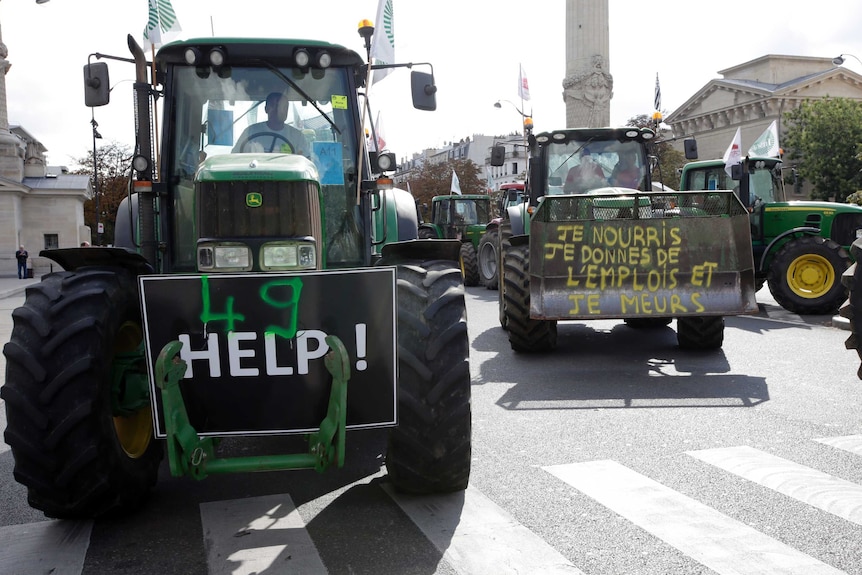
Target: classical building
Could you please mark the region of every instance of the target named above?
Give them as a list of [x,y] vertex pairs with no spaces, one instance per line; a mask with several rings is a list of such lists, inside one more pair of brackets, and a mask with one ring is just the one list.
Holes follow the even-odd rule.
[[[42,249],[79,246],[82,241],[91,241],[90,228],[84,225],[83,203],[93,195],[89,176],[69,174],[65,167],[46,166],[43,145],[20,127],[14,126],[7,130],[0,129],[0,197],[0,275],[14,276],[18,273],[14,255],[19,245],[24,245],[30,255],[29,263],[37,276],[52,270],[51,261],[38,255]],[[60,269],[54,263],[53,269]]]
[[566,107],[566,128],[609,126],[610,120],[610,103],[613,93],[613,79],[609,71],[609,15],[608,0],[566,0],[566,24],[565,77],[563,81],[563,97]]
[[[696,92],[681,106],[665,118],[664,122],[672,129],[676,149],[683,150],[683,140],[692,138],[696,140],[700,159],[722,158],[736,131],[740,127],[743,153],[767,129],[773,120],[777,121],[780,144],[784,132],[783,115],[797,107],[805,100],[821,99],[828,96],[862,100],[862,76],[848,69],[834,66],[832,58],[777,55],[767,55],[720,71],[721,78],[712,80]],[[788,189],[792,194],[799,197],[808,196],[808,188]]]

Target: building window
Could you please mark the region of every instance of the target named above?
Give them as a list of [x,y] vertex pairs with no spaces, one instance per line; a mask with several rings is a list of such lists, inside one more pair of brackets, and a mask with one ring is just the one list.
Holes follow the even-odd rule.
[[59,243],[58,234],[44,234],[44,249],[48,250],[49,249],[59,249]]
[[519,173],[518,170],[518,164],[517,162],[513,162],[512,165],[512,174],[515,175]]

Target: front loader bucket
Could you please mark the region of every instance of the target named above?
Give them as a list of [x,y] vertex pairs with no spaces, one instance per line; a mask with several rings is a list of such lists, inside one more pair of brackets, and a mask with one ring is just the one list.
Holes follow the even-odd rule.
[[539,319],[583,319],[746,314],[757,311],[749,214],[732,191],[640,193],[630,190],[607,189],[608,194],[545,196],[531,219],[530,240],[530,293],[531,317]]

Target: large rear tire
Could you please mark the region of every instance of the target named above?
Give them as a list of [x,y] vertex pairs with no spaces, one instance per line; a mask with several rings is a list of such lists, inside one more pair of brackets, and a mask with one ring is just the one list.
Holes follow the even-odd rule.
[[510,238],[512,237],[511,223],[505,220],[500,226],[499,230],[497,247],[498,285],[498,312],[500,325],[504,330],[508,330],[508,320],[505,309],[506,305],[505,296],[505,284],[503,276],[504,270],[503,254],[511,248]]
[[[855,351],[858,357],[862,360],[862,267],[858,264],[862,256],[862,239],[858,239],[852,244],[850,249],[854,262],[845,272],[842,277],[842,283],[848,291],[848,298],[840,309],[840,315],[849,321],[851,334],[845,342],[846,349]],[[857,370],[857,377],[862,380],[862,364]]]
[[472,243],[468,242],[462,242],[460,250],[460,265],[462,271],[464,286],[479,286],[480,280],[477,255],[476,250]]
[[497,251],[498,237],[499,233],[497,229],[490,229],[480,239],[478,251],[478,265],[480,277],[483,284],[487,289],[492,290],[498,289],[499,279],[499,270],[498,263],[499,257]]
[[[132,371],[146,378],[146,363],[141,344],[143,337],[135,279],[124,270],[112,268],[85,268],[74,272],[60,272],[43,277],[41,282],[28,288],[24,305],[13,312],[14,325],[9,343],[3,348],[7,361],[6,381],[0,393],[6,403],[7,423],[5,437],[15,459],[14,478],[28,488],[28,503],[53,518],[88,518],[127,512],[140,506],[155,483],[162,450],[152,434],[152,418],[149,402],[127,417],[114,413],[112,375]],[[119,354],[123,354],[124,372],[114,368]],[[122,381],[117,381],[117,389],[123,390]]]
[[529,353],[550,351],[556,347],[557,335],[557,322],[553,320],[537,320],[530,317],[530,309],[529,245],[525,244],[514,246],[510,244],[504,252],[504,294],[506,322],[511,348],[517,352]]
[[387,461],[388,475],[395,488],[406,493],[442,493],[463,490],[468,486],[471,462],[471,382],[469,366],[469,345],[464,294],[460,271],[448,261],[402,262],[397,267],[398,333],[399,371],[398,405],[399,423],[390,433]]
[[817,236],[803,236],[786,243],[776,255],[768,271],[768,284],[771,294],[782,307],[797,314],[826,314],[835,312],[847,297],[847,292],[841,282],[842,273],[852,264],[848,253],[834,241]]
[[725,324],[723,316],[686,316],[677,319],[677,338],[679,346],[684,349],[703,350],[720,349],[723,343]]

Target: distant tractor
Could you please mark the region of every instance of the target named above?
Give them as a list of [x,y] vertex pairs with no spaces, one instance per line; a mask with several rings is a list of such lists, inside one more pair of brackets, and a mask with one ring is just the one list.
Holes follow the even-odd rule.
[[480,239],[490,219],[491,211],[491,197],[487,195],[471,194],[452,194],[432,197],[431,221],[419,224],[418,233],[419,238],[458,239],[461,243],[459,260],[465,286],[476,286],[480,284],[480,277],[477,255]]
[[[392,186],[393,154],[366,151],[363,134],[373,26],[365,20],[359,25],[367,56],[322,40],[203,38],[166,43],[150,60],[130,35],[127,40],[136,67],[135,100],[136,151],[129,168],[132,191],[117,212],[115,246],[46,250],[40,253],[62,267],[28,288],[23,306],[12,312],[14,327],[4,350],[7,377],[0,393],[6,410],[5,442],[10,445],[15,479],[27,487],[29,504],[53,518],[89,518],[126,513],[142,505],[156,481],[165,451],[172,475],[201,479],[213,474],[300,469],[323,471],[344,465],[349,431],[388,427],[386,470],[394,489],[415,494],[454,492],[467,488],[471,462],[471,397],[469,350],[463,282],[457,266],[458,241],[420,241],[413,196]],[[297,435],[307,440],[298,452],[231,456],[218,448],[222,438]],[[84,66],[86,105],[107,105],[111,83],[104,62]],[[436,109],[433,74],[411,71],[413,106],[424,111]],[[274,132],[259,121],[265,109],[281,115],[283,127]],[[153,101],[158,95],[164,112],[159,123]]]
[[509,208],[499,232],[499,248],[503,265],[500,289],[500,319],[514,351],[521,353],[545,352],[556,348],[559,320],[621,319],[629,328],[641,330],[663,329],[675,319],[679,347],[700,350],[719,349],[724,342],[725,316],[750,313],[757,310],[748,216],[744,207],[731,191],[715,191],[702,206],[694,206],[694,196],[688,192],[651,191],[649,146],[655,134],[646,127],[561,129],[530,136],[530,157],[525,202]]
[[784,308],[797,314],[826,314],[836,312],[847,297],[847,291],[841,281],[842,274],[852,263],[850,246],[862,233],[862,207],[852,204],[818,201],[787,201],[780,159],[773,157],[748,157],[728,175],[723,160],[694,161],[684,165],[679,190],[690,191],[734,190],[749,210],[756,286],[759,290],[766,282],[774,299]]
[[502,221],[507,215],[508,208],[524,202],[524,194],[525,184],[521,182],[501,184],[496,200],[499,216],[492,219],[488,224],[485,231],[480,240],[478,248],[478,266],[481,283],[488,289],[494,290],[498,289],[500,263],[497,248],[499,241],[499,228]]

